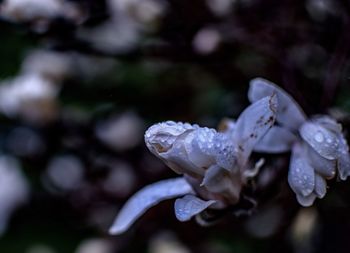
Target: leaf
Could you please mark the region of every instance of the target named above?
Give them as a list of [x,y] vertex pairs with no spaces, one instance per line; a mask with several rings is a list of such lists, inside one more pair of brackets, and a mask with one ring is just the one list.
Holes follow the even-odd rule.
[[274,154],[275,153],[279,153],[286,152],[290,151],[293,143],[296,139],[295,135],[285,128],[277,126],[273,126],[262,138],[254,147],[254,151],[259,152],[270,153]]
[[234,139],[237,145],[237,150],[240,154],[239,162],[241,166],[247,162],[248,158],[252,151],[254,147],[272,126],[275,120],[277,108],[277,100],[276,95],[272,95],[263,98],[252,104],[244,110],[237,120],[236,126],[234,134]]
[[269,81],[262,78],[255,78],[250,81],[250,87],[248,93],[248,97],[251,103],[255,102],[264,97],[269,96],[274,93],[278,94],[277,95],[278,102],[277,119],[276,117],[277,122],[286,127],[292,130],[297,131],[301,124],[306,121],[306,117],[303,111],[295,100],[285,91],[279,87],[275,84]]
[[187,182],[184,178],[179,178],[163,180],[158,182],[147,186],[143,188],[130,198],[122,208],[115,220],[113,224],[109,230],[109,233],[114,235],[123,233],[143,214],[150,208],[162,201],[165,200],[188,194],[193,193],[192,187]]
[[176,218],[180,221],[184,222],[189,220],[195,215],[201,212],[216,202],[215,200],[211,200],[207,201],[202,200],[193,195],[186,195],[182,198],[180,198],[175,201],[175,206],[174,204]]
[[299,145],[294,145],[292,152],[291,161],[289,170],[288,175],[288,182],[290,186],[297,195],[300,195],[305,197],[309,195],[313,192],[315,185],[315,175],[314,170],[308,163],[304,149]]
[[302,125],[299,132],[304,141],[305,141],[318,153],[323,157],[330,160],[335,160],[338,156],[338,150],[339,142],[338,135],[331,131],[325,128],[320,124],[308,121]]

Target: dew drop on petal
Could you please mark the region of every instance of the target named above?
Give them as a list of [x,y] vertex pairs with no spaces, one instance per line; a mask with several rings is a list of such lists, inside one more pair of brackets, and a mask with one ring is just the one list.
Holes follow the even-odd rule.
[[[322,133],[321,132],[317,132],[314,137],[315,141],[319,142],[320,143],[324,141],[324,137]],[[326,139],[328,140],[327,141],[329,144],[329,140],[330,140],[331,143],[331,140],[330,139]]]

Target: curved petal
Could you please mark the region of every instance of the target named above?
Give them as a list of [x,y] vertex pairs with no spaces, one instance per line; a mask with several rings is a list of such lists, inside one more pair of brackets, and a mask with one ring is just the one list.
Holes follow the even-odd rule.
[[302,138],[318,153],[323,157],[330,160],[335,160],[338,156],[338,150],[339,142],[338,135],[328,130],[319,124],[312,122],[305,122],[301,127],[299,132]]
[[241,165],[246,163],[254,147],[259,141],[273,125],[275,120],[277,109],[277,100],[276,95],[273,95],[262,98],[245,109],[239,117],[237,121],[235,130],[234,135],[234,139],[237,145],[237,151],[241,153],[240,162]]
[[180,221],[184,222],[189,220],[195,215],[201,212],[216,202],[217,201],[213,200],[205,201],[193,195],[186,195],[182,198],[180,198],[176,200],[174,205],[176,218]]
[[254,151],[258,152],[269,153],[281,153],[290,151],[293,143],[296,139],[295,135],[285,128],[277,126],[273,126],[262,138],[254,147]]
[[306,144],[305,145],[306,152],[309,158],[309,162],[311,166],[315,169],[315,171],[324,177],[328,179],[330,179],[334,177],[336,173],[336,160],[330,160],[323,157],[313,149],[310,145]]
[[298,195],[297,193],[297,199],[300,205],[305,206],[303,207],[308,207],[312,205],[314,202],[317,196],[313,193],[309,194],[311,195],[306,196]]
[[212,145],[214,148],[215,160],[216,164],[225,169],[229,171],[233,171],[237,172],[239,168],[238,169],[237,162],[237,149],[233,140],[231,136],[227,134],[219,133],[216,136]]
[[298,145],[294,145],[292,152],[291,161],[288,176],[288,181],[290,186],[297,195],[300,195],[305,197],[309,195],[313,192],[315,185],[315,173],[313,168],[309,165],[305,155],[304,149]]
[[306,121],[306,117],[303,111],[294,99],[285,91],[279,87],[275,84],[265,79],[261,78],[255,78],[250,81],[250,87],[248,93],[248,98],[252,103],[266,96],[276,93],[278,100],[278,106],[277,121],[283,126],[295,131],[300,127],[300,125]]
[[186,142],[187,138],[191,133],[190,131],[184,133],[178,137],[177,138],[173,145],[167,152],[159,153],[158,157],[160,157],[164,162],[164,163],[176,172],[180,174],[187,174],[195,176],[202,175],[205,173],[204,169],[191,162],[188,157],[188,152],[187,154],[186,146],[183,144]]
[[225,169],[221,167],[216,165],[212,165],[206,172],[202,184],[207,190],[213,193],[218,193],[223,196],[233,204],[237,202],[239,198],[242,186],[241,177],[240,173],[234,174],[231,173]]
[[327,184],[325,179],[316,173],[315,176],[315,189],[314,191],[318,198],[323,198],[325,195],[327,191]]
[[327,129],[328,129],[336,133],[341,133],[342,131],[342,125],[338,123],[337,122],[337,121],[327,115],[315,115],[317,116],[313,117],[313,121],[319,124],[320,124]]
[[208,128],[200,128],[190,133],[184,142],[184,144],[188,158],[192,163],[199,167],[203,167],[207,168],[209,164],[213,164],[215,162],[213,145],[215,136],[217,135],[217,132],[213,129]]
[[157,204],[161,201],[173,198],[187,194],[193,193],[192,187],[187,182],[184,178],[177,178],[173,179],[163,180],[153,184],[147,186],[143,188],[130,198],[122,208],[115,220],[109,231],[110,234],[120,234],[124,232],[143,214],[150,208]]
[[338,170],[340,179],[345,181],[350,174],[350,159],[349,148],[347,144],[346,140],[342,134],[340,134],[339,154],[339,157],[337,163]]

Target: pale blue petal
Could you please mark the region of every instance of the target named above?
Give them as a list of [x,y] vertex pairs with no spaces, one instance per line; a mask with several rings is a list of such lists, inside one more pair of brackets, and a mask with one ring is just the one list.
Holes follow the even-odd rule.
[[311,122],[310,121],[303,124],[300,129],[300,134],[303,139],[318,153],[323,157],[327,159],[332,160],[337,159],[338,155],[338,150],[339,142],[338,135],[331,131],[326,129],[321,125],[317,123]]
[[315,176],[315,189],[314,191],[318,198],[323,198],[325,195],[327,191],[327,184],[325,179],[321,176],[316,173]]
[[236,124],[236,128],[234,134],[234,140],[236,141],[237,149],[241,156],[238,161],[241,165],[246,163],[254,147],[272,126],[274,124],[277,110],[277,100],[276,95],[266,97],[262,98],[245,109],[239,117]]
[[296,136],[288,130],[285,128],[277,126],[273,126],[262,138],[256,145],[253,150],[257,152],[270,153],[281,153],[290,151],[293,143],[294,142],[296,141]]
[[327,129],[332,131],[336,133],[340,133],[342,132],[342,128],[341,124],[337,123],[334,119],[326,115],[319,115],[314,117],[313,116],[313,121],[319,124],[320,124]]
[[115,220],[109,231],[110,234],[120,234],[124,232],[143,214],[150,208],[154,206],[160,202],[164,200],[173,198],[181,196],[188,194],[193,193],[192,187],[187,182],[184,178],[175,178],[161,181],[147,186],[143,188],[130,198],[122,208]]
[[276,93],[278,100],[278,105],[277,122],[286,127],[292,130],[297,131],[301,124],[305,122],[306,117],[303,111],[293,98],[285,91],[279,87],[275,84],[269,81],[262,78],[256,78],[250,81],[250,87],[248,93],[248,97],[251,102],[255,102],[260,99],[266,96]]
[[239,199],[241,189],[242,185],[241,178],[241,174],[239,173],[233,174],[225,169],[217,165],[213,165],[207,170],[201,185],[203,185],[209,192],[213,193],[217,193],[223,196],[232,203],[236,203]]
[[339,175],[340,179],[345,181],[350,174],[350,159],[349,148],[347,144],[346,140],[342,134],[340,134],[339,155],[337,167],[338,167]]
[[198,214],[216,202],[215,200],[203,201],[205,200],[200,199],[193,195],[187,195],[182,198],[180,198],[175,201],[175,206],[174,204],[176,218],[180,221],[184,222],[189,220],[194,216]]
[[236,171],[239,169],[237,165],[237,149],[233,140],[231,136],[227,134],[219,133],[215,136],[215,137],[213,145],[214,149],[215,159],[216,164],[225,169],[229,171]]
[[211,164],[215,163],[214,154],[214,139],[217,133],[214,129],[206,128],[199,128],[188,135],[184,143],[187,155],[189,160],[198,167],[202,167],[207,168]]
[[306,196],[310,195],[313,191],[315,186],[315,173],[313,168],[308,163],[304,149],[300,145],[296,145],[293,147],[288,177],[288,181],[290,186],[297,195]]
[[310,165],[315,169],[315,171],[324,177],[328,179],[332,179],[335,176],[336,172],[336,160],[330,160],[323,157],[312,148],[309,144],[305,144],[305,148],[308,156]]
[[191,161],[188,156],[188,152],[185,144],[187,137],[193,132],[189,131],[179,136],[172,146],[167,152],[161,153],[158,155],[164,162],[168,166],[176,172],[180,174],[187,174],[195,176],[204,175],[205,171],[202,167],[198,166]]
[[311,206],[314,202],[317,196],[315,195],[317,194],[311,193],[310,195],[306,196],[298,195],[297,193],[297,199],[300,205],[303,205],[301,206],[307,207]]

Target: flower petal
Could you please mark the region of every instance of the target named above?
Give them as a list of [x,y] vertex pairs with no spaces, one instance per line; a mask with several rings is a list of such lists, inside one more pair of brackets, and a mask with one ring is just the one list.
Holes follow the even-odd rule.
[[204,127],[205,128],[200,128],[190,133],[186,138],[184,142],[185,147],[188,158],[192,163],[199,167],[203,167],[207,168],[209,164],[213,164],[215,162],[214,155],[214,149],[213,147],[214,139],[217,134],[217,132],[213,129],[208,128]]
[[287,152],[291,150],[292,144],[296,139],[295,135],[285,128],[284,128],[277,126],[273,126],[262,138],[254,147],[254,151],[258,152],[271,153],[278,153]]
[[305,207],[307,207],[311,206],[314,202],[317,196],[315,195],[317,194],[312,193],[311,194],[307,196],[303,196],[298,194],[296,195],[297,197],[297,201],[298,199],[299,204]]
[[174,204],[176,218],[180,221],[184,222],[189,220],[195,215],[201,212],[216,202],[217,201],[213,200],[205,201],[193,195],[186,195],[182,198],[180,198],[175,201],[175,206]]
[[275,84],[269,81],[262,78],[255,78],[250,81],[250,87],[248,93],[248,97],[251,102],[255,102],[263,97],[271,95],[275,92],[277,94],[278,102],[278,106],[277,121],[283,126],[296,131],[300,126],[307,119],[303,111],[294,99],[285,91],[279,87]]
[[347,143],[346,140],[342,134],[340,134],[339,153],[339,157],[337,163],[338,170],[340,179],[345,181],[350,174],[350,159],[349,148]]
[[161,201],[173,198],[187,194],[193,193],[192,187],[187,182],[183,177],[179,178],[163,180],[145,187],[139,191],[128,200],[119,213],[109,231],[110,234],[120,234],[126,231],[134,222],[137,219],[143,214],[150,208],[157,204]]
[[172,146],[167,152],[159,153],[158,155],[164,162],[168,166],[176,172],[180,174],[187,174],[195,176],[202,175],[205,173],[204,169],[198,166],[189,160],[188,153],[184,144],[187,138],[191,133],[191,131],[188,131],[177,137],[176,141],[174,142]]
[[225,197],[232,205],[237,202],[239,198],[242,186],[241,177],[240,173],[234,174],[221,167],[216,165],[213,165],[207,170],[201,185],[203,185],[206,189],[212,193],[218,193]]
[[323,157],[330,160],[335,160],[338,156],[338,150],[339,142],[338,135],[331,131],[325,128],[320,124],[308,121],[302,125],[299,132],[302,138],[318,153]]
[[310,165],[314,168],[317,173],[328,179],[330,179],[334,177],[336,173],[336,160],[330,160],[323,157],[313,149],[310,145],[306,144],[305,145],[306,152],[309,158],[309,161]]
[[216,164],[225,169],[229,171],[238,171],[237,160],[237,149],[231,135],[227,134],[219,133],[215,136],[213,145],[214,149],[215,159]]
[[294,145],[292,152],[291,161],[288,176],[288,181],[290,186],[297,195],[306,196],[310,195],[313,191],[315,186],[315,175],[314,170],[308,163],[305,154],[304,149],[299,145]]
[[341,133],[342,131],[342,125],[338,123],[332,118],[327,115],[318,115],[313,117],[313,121],[318,123],[320,124],[327,129],[336,133]]
[[325,179],[316,173],[315,176],[315,189],[314,191],[318,198],[323,198],[325,195],[327,191],[327,184]]
[[236,124],[236,128],[234,134],[234,139],[236,142],[238,150],[237,150],[241,155],[239,161],[241,165],[246,163],[254,147],[259,141],[273,125],[275,120],[277,109],[277,100],[276,95],[272,95],[261,99],[251,105],[245,109],[239,117]]

